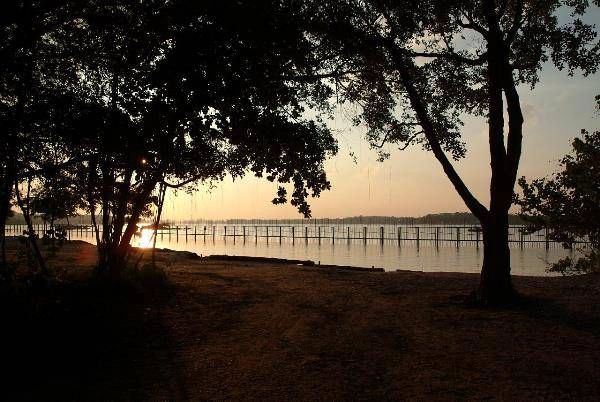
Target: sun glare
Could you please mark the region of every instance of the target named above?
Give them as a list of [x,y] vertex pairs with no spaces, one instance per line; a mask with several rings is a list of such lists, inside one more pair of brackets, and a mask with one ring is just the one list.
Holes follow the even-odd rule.
[[153,238],[154,230],[150,229],[142,229],[141,235],[138,243],[138,247],[143,248],[148,248],[152,247],[153,243]]

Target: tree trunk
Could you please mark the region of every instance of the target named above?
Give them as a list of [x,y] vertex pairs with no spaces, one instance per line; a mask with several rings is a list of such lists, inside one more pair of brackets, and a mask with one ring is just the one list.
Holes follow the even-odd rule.
[[516,293],[513,287],[511,277],[510,251],[508,241],[508,212],[491,214],[488,220],[483,223],[483,233],[484,257],[479,288],[477,291],[477,299],[484,304],[509,304],[515,301]]
[[152,265],[156,267],[156,261],[155,257],[156,253],[156,247],[158,231],[159,226],[162,213],[163,206],[167,188],[162,182],[159,189],[159,193],[157,205],[157,214],[154,227],[154,235],[152,247]]
[[[101,250],[105,253],[106,263],[102,272],[108,275],[111,280],[118,281],[122,271],[125,267],[130,249],[131,249],[130,242],[137,229],[137,224],[150,196],[158,181],[154,180],[146,184],[133,202],[132,209],[130,213],[128,222],[123,233],[119,237],[119,242],[117,243],[111,241],[104,245],[104,250]],[[122,214],[126,213],[123,209]]]
[[24,204],[19,191],[18,185],[18,181],[15,181],[15,192],[18,205],[21,210],[26,223],[27,229],[27,234],[34,253],[34,257],[38,265],[40,272],[44,275],[48,273],[46,264],[43,256],[40,249],[32,222],[29,208],[30,196],[30,187],[31,183],[28,181],[27,202],[27,208]]
[[7,270],[6,255],[6,246],[5,242],[6,232],[6,223],[10,209],[10,204],[12,197],[13,191],[14,174],[10,174],[12,170],[9,165],[5,171],[2,184],[2,188],[0,190],[0,239],[2,256],[1,257],[1,270]]

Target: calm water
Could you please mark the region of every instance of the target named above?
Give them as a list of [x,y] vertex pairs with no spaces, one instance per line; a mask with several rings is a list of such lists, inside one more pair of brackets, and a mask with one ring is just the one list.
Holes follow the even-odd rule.
[[[403,241],[399,247],[398,242],[370,240],[366,244],[361,240],[354,240],[323,238],[319,244],[318,239],[296,240],[272,238],[267,243],[266,239],[248,237],[245,242],[240,236],[234,241],[232,237],[226,239],[217,235],[214,240],[209,235],[204,241],[202,236],[186,238],[180,234],[178,242],[174,236],[159,236],[156,247],[190,251],[203,255],[232,255],[270,257],[287,259],[310,260],[324,264],[344,265],[366,267],[381,267],[389,271],[400,269],[430,272],[442,271],[451,272],[480,272],[484,250],[476,247],[475,243],[466,243],[457,248],[454,243],[440,243],[438,247],[432,242],[421,241],[418,248],[415,241]],[[562,248],[554,246],[547,250],[543,244],[531,245],[521,248],[514,242],[511,246],[511,257],[513,274],[520,275],[547,276],[546,269],[548,264],[570,253]],[[150,244],[151,230],[134,239],[133,244],[145,246]],[[71,238],[85,240],[91,242],[95,241],[91,235],[72,233]]]

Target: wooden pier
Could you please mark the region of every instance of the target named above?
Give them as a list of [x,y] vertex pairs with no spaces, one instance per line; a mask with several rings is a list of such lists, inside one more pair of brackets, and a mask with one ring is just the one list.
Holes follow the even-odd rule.
[[[483,241],[481,227],[474,225],[453,226],[445,225],[434,226],[382,225],[339,225],[335,226],[311,225],[215,225],[210,227],[193,225],[164,225],[157,230],[157,237],[161,240],[175,241],[186,240],[201,241],[221,239],[225,241],[246,241],[253,238],[256,244],[259,240],[268,242],[274,239],[280,244],[285,240],[295,244],[296,240],[303,239],[305,243],[312,241],[319,243],[326,242],[333,244],[344,242],[349,243],[377,243],[383,245],[393,243],[400,247],[408,243],[431,246],[450,245],[458,247],[469,245],[479,248]],[[509,226],[509,243],[514,246],[522,247],[561,247],[560,243],[555,242],[548,238],[548,231],[544,230],[531,234],[524,232],[522,226]],[[75,236],[80,237],[93,236],[93,228],[89,225],[71,225],[67,230],[69,238]],[[21,235],[27,231],[27,225],[6,225],[6,235]],[[40,237],[49,228],[42,224],[35,224],[34,229]]]

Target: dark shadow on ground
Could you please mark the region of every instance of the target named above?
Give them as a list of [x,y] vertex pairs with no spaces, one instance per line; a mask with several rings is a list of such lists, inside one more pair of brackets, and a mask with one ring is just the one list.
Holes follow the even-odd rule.
[[[140,400],[155,399],[154,391],[160,386],[162,398],[172,400],[186,399],[187,395],[176,363],[171,355],[173,340],[163,322],[161,310],[173,299],[168,291],[147,293],[130,289],[110,290],[82,282],[63,282],[37,288],[28,285],[0,292],[0,301],[2,364],[5,374],[1,378],[2,400]],[[170,364],[162,365],[165,360]]]

